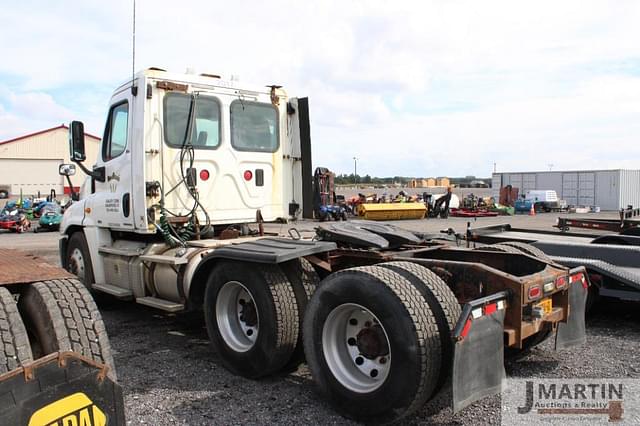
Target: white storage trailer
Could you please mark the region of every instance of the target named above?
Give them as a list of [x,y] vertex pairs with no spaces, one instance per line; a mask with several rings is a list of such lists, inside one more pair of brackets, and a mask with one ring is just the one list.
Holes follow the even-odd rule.
[[523,194],[531,190],[555,190],[559,198],[565,200],[569,206],[598,206],[603,210],[618,210],[629,206],[640,207],[640,170],[616,169],[612,170],[557,171],[529,172],[514,172],[494,173],[492,177],[493,196],[498,200],[500,188],[509,185],[519,188],[519,193]]

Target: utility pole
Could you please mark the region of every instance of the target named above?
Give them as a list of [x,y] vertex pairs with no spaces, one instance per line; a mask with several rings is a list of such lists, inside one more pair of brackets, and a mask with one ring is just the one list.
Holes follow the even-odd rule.
[[497,171],[497,164],[495,161],[493,164],[494,168],[493,166],[493,173],[496,173]]
[[354,156],[353,158],[354,162],[354,185],[357,186],[357,157]]

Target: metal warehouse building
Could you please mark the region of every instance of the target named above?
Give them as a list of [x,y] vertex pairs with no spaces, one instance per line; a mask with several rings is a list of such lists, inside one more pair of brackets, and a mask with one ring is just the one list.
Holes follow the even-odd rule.
[[[6,188],[14,195],[18,195],[21,191],[25,196],[36,195],[40,192],[42,196],[48,195],[53,188],[58,195],[68,191],[68,185],[65,179],[58,174],[58,166],[63,163],[69,163],[68,127],[64,125],[56,127],[4,141],[0,141],[0,189]],[[98,153],[100,138],[85,133],[85,144],[89,168]],[[85,178],[84,174],[77,168],[77,174],[71,178],[74,187],[80,187]]]
[[617,210],[629,206],[640,207],[640,170],[619,170],[560,171],[538,172],[522,172],[494,173],[492,179],[493,197],[498,197],[499,188],[509,185],[520,189],[520,195],[529,190],[555,190],[559,198],[564,199],[570,206],[598,206],[603,210]]

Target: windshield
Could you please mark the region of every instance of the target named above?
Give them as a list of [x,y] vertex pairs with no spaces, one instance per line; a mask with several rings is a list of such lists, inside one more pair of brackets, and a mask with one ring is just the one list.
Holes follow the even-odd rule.
[[248,102],[237,100],[231,103],[231,143],[234,148],[241,151],[268,152],[275,152],[278,148],[278,129],[277,110],[270,104]]
[[[217,148],[220,142],[220,109],[219,104],[216,98],[200,95],[196,97],[195,107],[196,109],[191,141],[194,148],[203,149],[213,149]],[[176,147],[182,147],[186,135],[189,112],[192,97],[186,94],[172,93],[167,93],[164,99],[164,129],[165,141],[169,146]]]
[[61,209],[60,206],[53,204],[47,204],[41,209],[42,213],[42,214],[51,213],[61,213]]

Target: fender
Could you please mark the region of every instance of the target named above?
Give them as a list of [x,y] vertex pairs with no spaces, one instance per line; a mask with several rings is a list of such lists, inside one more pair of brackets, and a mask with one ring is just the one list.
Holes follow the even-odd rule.
[[260,239],[226,245],[212,250],[203,256],[192,275],[188,273],[185,277],[185,294],[189,295],[188,299],[191,304],[200,304],[203,299],[208,275],[219,260],[232,260],[250,263],[277,264],[298,258],[306,256],[328,252],[337,248],[336,244],[332,242],[318,241],[284,238],[266,237]]

